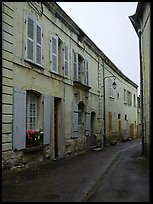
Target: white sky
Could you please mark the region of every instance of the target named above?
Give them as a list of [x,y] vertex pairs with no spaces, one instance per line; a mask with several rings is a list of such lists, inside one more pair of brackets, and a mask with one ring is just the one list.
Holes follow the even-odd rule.
[[[128,16],[132,15],[136,12],[137,2],[56,2],[69,16],[86,34],[97,46],[125,75],[139,86],[140,86],[140,78],[139,55],[139,48],[138,37],[130,20]],[[139,94],[139,87],[138,92]]]

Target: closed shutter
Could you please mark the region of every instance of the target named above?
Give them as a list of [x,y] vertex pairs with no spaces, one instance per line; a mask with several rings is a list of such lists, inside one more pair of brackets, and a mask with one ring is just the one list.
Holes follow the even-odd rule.
[[69,46],[65,45],[64,50],[64,76],[68,76],[68,47]]
[[42,29],[40,25],[39,26],[37,22],[36,29],[36,63],[40,65],[42,64]]
[[13,148],[14,152],[16,150],[24,149],[25,148],[26,134],[26,100],[26,91],[18,89],[14,89],[13,102]]
[[73,122],[72,127],[72,137],[74,138],[78,137],[78,103],[75,101],[73,101],[72,106],[72,124]]
[[51,125],[51,98],[52,97],[44,96],[44,144],[49,144],[50,142]]
[[26,33],[26,58],[31,61],[34,61],[34,20],[28,16],[26,19],[26,29],[27,27],[26,31],[27,35]]
[[76,80],[77,82],[78,78],[78,52],[77,54],[74,50],[73,52],[73,68],[74,76],[74,80]]
[[51,35],[51,39],[50,37],[51,43],[51,57],[50,55],[51,59],[51,68],[52,66],[51,70],[56,73],[58,73],[58,36],[54,35]]
[[88,85],[89,83],[89,76],[88,65],[88,61],[85,61],[85,84]]
[[91,136],[91,110],[89,106],[88,105],[85,113],[86,119],[85,131],[85,135],[87,136]]

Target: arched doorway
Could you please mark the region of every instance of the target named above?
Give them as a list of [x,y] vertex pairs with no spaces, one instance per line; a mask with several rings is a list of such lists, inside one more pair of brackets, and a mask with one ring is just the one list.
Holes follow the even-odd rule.
[[93,146],[97,144],[97,140],[95,134],[95,124],[96,114],[93,110],[91,113],[91,134],[90,145]]

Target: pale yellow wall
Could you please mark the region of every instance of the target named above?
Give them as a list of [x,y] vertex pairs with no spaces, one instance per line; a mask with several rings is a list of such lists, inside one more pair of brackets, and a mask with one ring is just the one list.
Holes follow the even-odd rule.
[[[88,99],[85,95],[85,91],[80,89],[80,98],[87,106],[87,103],[96,114],[95,131],[99,138],[101,138],[103,133],[103,123],[104,125],[103,116],[103,63],[102,59],[97,57],[97,53],[90,49],[86,42],[79,42],[77,35],[71,31],[43,5],[43,15],[38,14],[30,7],[28,2],[7,2],[2,4],[6,12],[12,16],[12,18],[9,17],[3,12],[3,19],[11,25],[10,27],[5,23],[3,21],[3,27],[8,32],[3,32],[3,38],[9,42],[3,41],[3,76],[8,76],[3,78],[3,92],[5,93],[3,96],[3,140],[2,151],[12,151],[12,112],[13,105],[12,96],[14,87],[24,89],[22,90],[27,90],[31,89],[39,92],[43,95],[62,98],[63,124],[63,136],[66,140],[70,140],[72,133],[72,101],[74,100],[73,71],[72,51],[73,49],[84,57],[84,59],[88,61],[89,65],[89,85],[90,87]],[[25,20],[26,14],[34,15],[42,27],[43,31],[43,36],[42,40],[43,48],[43,65],[41,69],[25,61],[25,33],[26,29],[25,24]],[[133,123],[136,119],[137,108],[133,108],[133,101],[131,107],[126,107],[123,102],[123,91],[124,87],[133,93],[137,96],[137,91],[130,83],[126,81],[114,71],[109,66],[105,64],[105,76],[112,74],[117,77],[116,81],[117,85],[117,89],[115,91],[115,96],[114,101],[110,101],[106,90],[106,109],[116,114],[113,118],[113,128],[116,132],[116,118],[119,112],[124,119],[124,113],[128,114],[130,123]],[[68,79],[50,72],[50,33],[57,34],[61,40],[67,44],[69,49],[69,74]],[[116,92],[120,93],[120,100],[116,100]],[[10,52],[6,52],[7,49]]]
[[151,13],[150,6],[147,4],[146,4],[142,18],[142,22],[141,27],[142,34],[141,39],[142,48],[141,52],[142,56],[143,80],[143,105],[145,121],[145,132],[146,142],[149,147],[150,139],[150,125],[151,117],[150,119],[151,109],[150,111],[151,103],[151,89],[150,91],[151,83],[151,55],[150,57],[151,51],[151,45],[150,41],[151,25],[150,17]]

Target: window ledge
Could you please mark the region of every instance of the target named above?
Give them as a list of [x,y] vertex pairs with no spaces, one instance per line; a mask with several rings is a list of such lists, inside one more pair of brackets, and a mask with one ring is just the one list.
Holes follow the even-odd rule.
[[31,65],[32,66],[36,66],[34,68],[42,70],[44,70],[44,67],[43,66],[33,62],[34,61],[27,60],[29,59],[25,59],[23,60]]
[[74,80],[73,81],[73,85],[81,88],[86,90],[90,90],[91,88],[89,85],[83,84],[81,82]]
[[36,151],[41,150],[45,147],[41,145],[42,146],[37,146],[24,149],[24,151],[22,152],[26,153]]

